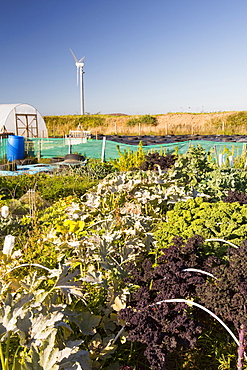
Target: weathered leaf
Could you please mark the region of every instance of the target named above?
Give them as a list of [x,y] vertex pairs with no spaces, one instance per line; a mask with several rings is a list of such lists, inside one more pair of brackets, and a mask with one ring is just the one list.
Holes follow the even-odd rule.
[[66,323],[63,322],[64,314],[61,310],[65,307],[63,306],[54,306],[49,309],[53,312],[48,312],[44,305],[38,312],[36,308],[35,309],[25,313],[22,317],[17,318],[16,326],[18,330],[18,334],[20,338],[20,343],[25,346],[30,347],[32,344],[36,346],[40,346],[44,340],[46,340],[51,334],[54,328],[60,326],[65,326],[67,330],[71,330]]
[[38,304],[40,304],[46,299],[49,294],[49,292],[44,290],[37,290],[35,293],[35,299]]
[[105,358],[109,357],[109,355],[113,353],[117,347],[117,345],[109,344],[107,345],[102,349],[101,348],[100,355],[100,356]]
[[31,319],[32,315],[31,311],[27,311],[24,316],[17,319],[17,325],[18,329],[27,334],[30,329],[31,325],[32,327],[32,323]]
[[38,315],[36,315],[32,321],[32,326],[31,330],[30,335],[33,340],[42,340],[47,338],[53,330],[53,329],[58,322],[65,316],[62,312],[55,312],[53,313],[49,313],[48,315],[44,316],[42,313]]
[[63,370],[84,370],[79,363],[75,362],[73,364],[70,362],[66,362],[64,363],[60,366],[60,369]]
[[63,368],[66,370],[81,370],[79,369],[86,370],[90,370],[92,369],[92,365],[91,360],[89,354],[89,352],[84,350],[78,350],[77,352],[73,353],[65,360],[60,362],[60,365],[63,370]]
[[[5,332],[11,331],[12,332],[16,332],[17,328],[16,324],[17,320],[17,318],[23,315],[27,312],[29,308],[26,304],[32,300],[33,296],[33,294],[29,294],[23,295],[15,301],[14,300],[13,298],[9,293],[4,301],[2,302],[2,306],[0,310],[0,333],[2,334]],[[0,340],[4,340],[3,336]]]
[[21,317],[17,318],[17,320],[16,325],[18,329],[18,334],[20,338],[20,343],[21,345],[25,345],[26,343],[26,339],[28,335],[30,329],[32,325],[31,316],[32,318],[32,314],[29,310],[24,316],[25,317],[19,318]]
[[39,348],[34,345],[33,344],[29,352],[29,356],[25,358],[23,366],[23,370],[59,370],[59,366],[57,364],[57,355],[59,351],[58,349],[54,347],[55,343],[56,330],[55,328],[46,341],[45,340]]
[[105,315],[104,315],[102,319],[101,325],[104,329],[107,332],[105,333],[113,332],[116,328],[116,323],[115,325],[116,319],[114,321],[112,318]]
[[67,343],[67,347],[60,351],[59,352],[58,357],[58,361],[60,362],[65,359],[68,359],[72,352],[77,349],[78,350],[79,345],[84,341],[82,340],[78,340],[76,341],[70,341]]
[[40,366],[41,364],[43,370],[59,370],[59,366],[55,363],[57,363],[57,358],[59,350],[57,350],[59,349],[54,347],[55,343],[56,330],[54,329],[46,340],[41,347],[39,352],[40,356]]
[[78,230],[78,231],[82,231],[83,230],[85,226],[85,222],[81,220],[81,221],[78,222],[79,229]]
[[10,286],[13,291],[17,291],[21,286],[19,280],[17,279],[12,279],[10,282]]
[[83,278],[81,280],[86,282],[94,284],[98,284],[102,282],[101,275],[102,277],[102,273],[100,272],[88,272],[86,276]]
[[101,316],[92,314],[89,312],[84,312],[77,315],[73,314],[73,312],[72,311],[70,315],[69,313],[69,319],[75,323],[83,334],[87,335],[91,335],[95,334],[95,330],[94,328],[98,326],[101,320]]
[[63,266],[63,268],[59,277],[55,285],[55,288],[60,288],[70,302],[70,299],[69,295],[73,295],[80,298],[84,298],[81,290],[81,282],[79,281],[74,281],[73,278],[79,275],[79,269],[78,269],[73,272],[68,274],[68,272],[70,268],[70,266]]
[[78,269],[73,272],[69,273],[67,272],[70,270],[70,266],[66,265],[64,267],[63,265],[59,276],[57,281],[55,285],[57,287],[69,285],[71,285],[71,279],[73,282],[73,278],[79,274],[79,270]]

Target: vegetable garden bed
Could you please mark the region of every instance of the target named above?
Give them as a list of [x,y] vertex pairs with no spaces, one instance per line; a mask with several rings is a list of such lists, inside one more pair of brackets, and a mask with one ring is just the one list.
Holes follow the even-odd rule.
[[191,147],[186,154],[165,156],[160,153],[145,154],[140,146],[137,153],[120,153],[119,159],[106,163],[89,160],[83,168],[65,169],[58,175],[45,174],[20,176],[18,180],[13,178],[0,178],[2,215],[0,232],[2,239],[1,263],[0,360],[2,369],[75,370],[103,370],[222,369],[245,369],[247,364],[244,358],[246,325],[247,217],[247,176],[245,151],[231,165],[226,152],[226,161],[220,166],[199,146]]

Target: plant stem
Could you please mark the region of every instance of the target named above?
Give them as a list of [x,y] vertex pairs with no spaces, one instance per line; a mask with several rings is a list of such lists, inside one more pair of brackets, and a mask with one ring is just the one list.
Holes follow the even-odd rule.
[[239,336],[238,357],[237,370],[242,370],[243,366],[242,368],[243,363],[242,363],[244,355],[245,346],[244,341],[244,327],[243,323],[240,327]]
[[132,356],[133,350],[133,342],[131,342],[130,348],[130,352],[128,358],[128,362],[129,362]]
[[[21,347],[22,346],[18,346],[15,352],[13,362],[11,369],[11,370],[15,370],[15,366],[17,355],[19,351],[19,350]],[[26,353],[26,349],[25,347],[25,351]]]
[[5,366],[5,362],[2,348],[2,343],[0,343],[0,357],[2,370],[7,370]]
[[5,366],[6,370],[10,367],[8,365],[9,355],[10,339],[10,332],[8,332],[7,337],[6,345],[5,354]]

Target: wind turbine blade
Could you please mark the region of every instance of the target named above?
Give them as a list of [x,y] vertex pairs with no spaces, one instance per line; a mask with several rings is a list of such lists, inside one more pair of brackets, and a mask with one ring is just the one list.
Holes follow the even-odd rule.
[[83,62],[85,58],[86,57],[82,57],[79,61],[79,62]]
[[76,63],[78,62],[78,61],[73,52],[71,49],[69,49]]
[[78,87],[79,74],[79,67],[77,67],[77,85]]

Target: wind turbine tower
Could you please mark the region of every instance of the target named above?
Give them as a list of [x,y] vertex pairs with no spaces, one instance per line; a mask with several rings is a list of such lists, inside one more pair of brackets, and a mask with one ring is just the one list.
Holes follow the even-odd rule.
[[84,115],[84,93],[83,76],[84,72],[83,69],[84,65],[84,61],[85,57],[84,57],[79,60],[78,61],[74,54],[72,50],[70,48],[70,51],[75,61],[75,64],[77,68],[77,87],[78,85],[78,76],[80,76],[80,99],[81,111],[81,115]]

